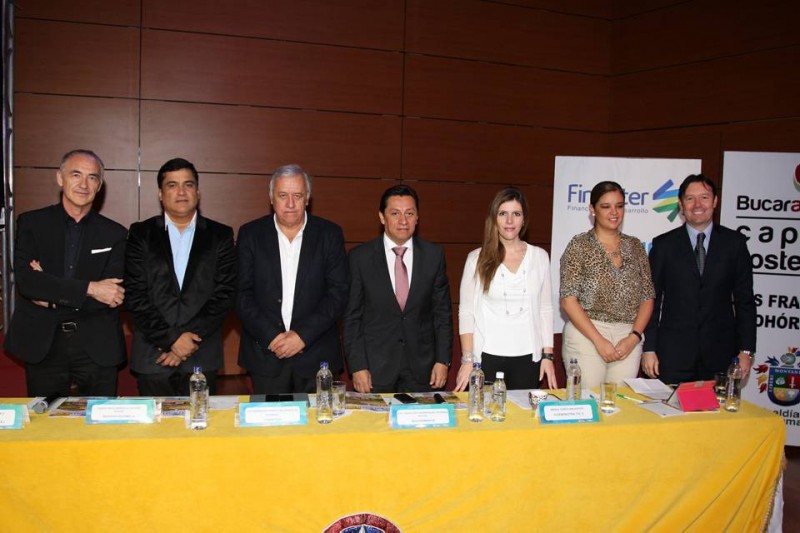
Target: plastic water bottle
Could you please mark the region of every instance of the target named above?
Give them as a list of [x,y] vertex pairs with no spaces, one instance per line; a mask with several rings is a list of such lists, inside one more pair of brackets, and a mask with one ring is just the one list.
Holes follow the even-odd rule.
[[190,429],[201,430],[207,428],[208,424],[209,392],[208,384],[200,366],[193,367],[193,373],[190,378]]
[[581,400],[581,370],[576,358],[571,358],[568,366],[566,379],[567,383],[567,389],[566,400]]
[[333,390],[332,392],[333,376],[326,362],[321,362],[319,371],[316,376],[317,422],[323,424],[331,423],[333,419]]
[[481,369],[481,364],[477,362],[473,364],[473,369],[470,374],[469,379],[469,420],[473,422],[482,422],[484,413],[484,403],[483,390],[485,378],[483,371]]
[[733,360],[728,370],[727,377],[728,377],[725,401],[724,402],[724,409],[731,412],[737,412],[739,409],[741,401],[741,384],[743,377],[743,371],[739,363],[739,359],[738,356],[733,358]]
[[506,416],[506,407],[507,389],[504,380],[504,372],[497,372],[495,380],[492,387],[492,399],[491,420],[497,422],[501,422],[505,420]]

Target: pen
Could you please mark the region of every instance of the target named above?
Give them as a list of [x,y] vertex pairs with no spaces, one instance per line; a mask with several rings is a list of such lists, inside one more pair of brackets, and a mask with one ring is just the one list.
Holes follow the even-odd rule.
[[644,401],[637,399],[618,393],[616,395],[617,397],[632,401],[636,403],[645,403]]

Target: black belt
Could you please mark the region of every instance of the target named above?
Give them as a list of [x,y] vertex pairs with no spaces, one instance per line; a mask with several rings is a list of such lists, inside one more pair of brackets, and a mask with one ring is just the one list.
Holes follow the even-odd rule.
[[73,332],[77,331],[77,323],[73,321],[66,321],[59,324],[58,327],[62,332]]

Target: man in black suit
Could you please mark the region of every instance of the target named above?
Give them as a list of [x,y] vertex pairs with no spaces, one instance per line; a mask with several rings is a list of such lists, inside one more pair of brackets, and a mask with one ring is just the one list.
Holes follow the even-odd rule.
[[242,226],[239,233],[238,248],[240,273],[237,310],[243,326],[239,355],[239,365],[249,370],[255,394],[271,394],[295,392],[314,392],[315,376],[321,362],[328,362],[334,375],[343,368],[336,323],[345,308],[348,289],[348,275],[342,230],[338,225],[307,213],[306,208],[311,195],[311,178],[299,165],[287,165],[277,168],[270,180],[269,193],[274,214],[262,217]]
[[92,210],[92,204],[103,183],[104,164],[92,151],[80,149],[65,153],[55,179],[62,190],[61,202],[52,206],[24,213],[18,217],[14,259],[14,269],[18,300],[5,343],[5,349],[25,361],[28,396],[69,396],[74,385],[79,395],[114,396],[116,392],[118,366],[125,360],[125,348],[118,310],[124,299],[122,283],[126,231],[124,227]]
[[126,254],[125,285],[127,292],[126,308],[132,313],[135,323],[131,359],[131,370],[136,376],[140,394],[151,396],[184,396],[189,394],[189,380],[194,366],[200,366],[207,379],[211,393],[215,392],[216,372],[223,364],[222,324],[234,303],[237,267],[232,228],[199,215],[199,176],[193,164],[184,159],[176,158],[165,163],[158,172],[157,181],[163,214],[131,225]]
[[712,223],[712,219],[718,200],[716,184],[704,175],[689,175],[679,187],[679,202],[686,224],[655,238],[650,255],[651,268],[656,295],[654,312],[645,333],[642,367],[646,374],[668,383],[713,379],[715,372],[726,370],[737,355],[745,376],[749,374],[756,345],[756,317],[751,260],[745,237],[733,230]]
[[444,252],[441,247],[414,236],[418,218],[418,195],[410,186],[398,185],[385,190],[379,205],[379,218],[385,230],[383,235],[352,250],[349,257],[351,275],[350,296],[344,322],[345,353],[355,389],[360,392],[427,391],[445,386],[451,359],[453,330],[451,304]]

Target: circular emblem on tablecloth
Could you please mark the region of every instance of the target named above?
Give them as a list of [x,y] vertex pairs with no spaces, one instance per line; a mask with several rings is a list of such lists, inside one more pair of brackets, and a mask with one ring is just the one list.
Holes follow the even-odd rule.
[[323,530],[323,533],[401,533],[400,529],[388,519],[375,514],[363,512],[349,515],[338,519]]

